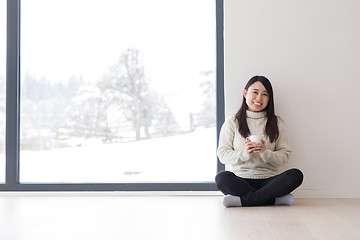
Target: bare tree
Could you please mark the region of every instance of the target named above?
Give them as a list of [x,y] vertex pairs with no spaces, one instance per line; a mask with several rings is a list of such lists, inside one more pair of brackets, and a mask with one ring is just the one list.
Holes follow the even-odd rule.
[[153,102],[151,100],[149,87],[147,79],[145,78],[144,67],[140,60],[140,55],[138,50],[134,49],[128,49],[125,53],[121,55],[117,63],[112,66],[108,74],[104,77],[103,81],[98,84],[102,92],[102,95],[105,96],[107,101],[118,106],[120,111],[127,121],[132,122],[132,126],[135,133],[136,140],[141,140],[141,128],[144,127],[145,137],[150,138],[149,126],[151,126],[152,115],[151,112]]
[[201,113],[191,115],[191,123],[193,130],[197,126],[201,126],[210,127],[215,126],[216,122],[216,99],[215,80],[214,71],[208,70],[210,71],[205,71],[200,73],[205,77],[205,81],[204,81],[200,84],[201,90],[202,88],[203,102],[203,108]]

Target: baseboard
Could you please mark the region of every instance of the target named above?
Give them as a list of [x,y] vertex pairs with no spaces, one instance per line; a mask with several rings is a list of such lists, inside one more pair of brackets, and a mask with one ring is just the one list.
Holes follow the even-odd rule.
[[297,189],[293,194],[295,198],[360,198],[360,189]]
[[[154,191],[146,192],[148,191],[134,192],[123,192],[119,191],[107,192],[87,192],[81,191],[83,192],[0,192],[0,196],[75,196],[139,196],[222,196],[222,193],[219,191]],[[295,198],[360,198],[360,189],[297,189],[292,193]]]
[[30,191],[32,192],[22,191],[12,191],[10,192],[0,191],[0,197],[3,196],[140,196],[138,197],[145,196],[224,196],[220,191],[78,191],[56,191],[36,192]]

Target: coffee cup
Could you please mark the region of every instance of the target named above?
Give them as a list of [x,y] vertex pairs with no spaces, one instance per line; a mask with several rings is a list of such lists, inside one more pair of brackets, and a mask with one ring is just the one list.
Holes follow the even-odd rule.
[[247,138],[252,142],[259,143],[261,143],[262,136],[260,135],[252,135]]

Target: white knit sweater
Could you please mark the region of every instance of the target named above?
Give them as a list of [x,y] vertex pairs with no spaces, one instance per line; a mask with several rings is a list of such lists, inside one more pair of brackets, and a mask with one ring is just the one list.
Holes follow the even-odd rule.
[[[264,137],[266,149],[265,153],[246,153],[245,148],[245,139],[240,135],[238,122],[234,115],[225,121],[221,129],[219,140],[219,144],[217,152],[219,159],[225,166],[226,170],[234,172],[238,176],[245,178],[258,179],[264,179],[278,174],[278,167],[285,164],[288,161],[292,151],[288,145],[287,135],[284,123],[282,119],[278,117],[279,136],[277,140],[271,143],[268,137]],[[247,120],[248,126],[252,135],[261,135],[265,136],[264,132],[266,121],[267,121],[266,112],[255,112],[247,111]]]

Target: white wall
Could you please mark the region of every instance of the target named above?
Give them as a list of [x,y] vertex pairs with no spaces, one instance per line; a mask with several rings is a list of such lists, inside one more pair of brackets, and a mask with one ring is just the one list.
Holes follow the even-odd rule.
[[225,75],[226,117],[238,111],[242,97],[242,90],[248,80],[254,75],[265,75],[272,82],[275,94],[275,113],[282,117],[287,125],[290,144],[293,150],[291,161],[285,168],[298,167],[304,172],[305,177],[303,185],[294,193],[298,197],[360,197],[360,53],[360,1],[350,0],[224,0],[225,40]]

